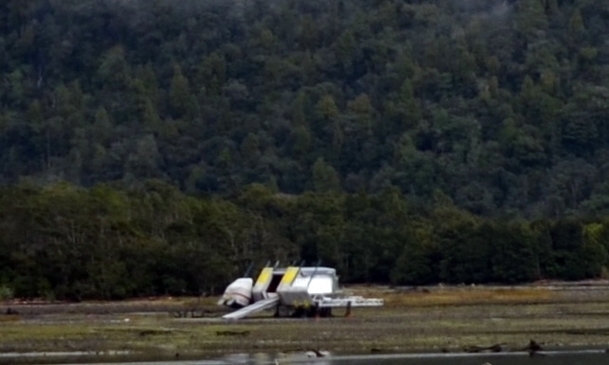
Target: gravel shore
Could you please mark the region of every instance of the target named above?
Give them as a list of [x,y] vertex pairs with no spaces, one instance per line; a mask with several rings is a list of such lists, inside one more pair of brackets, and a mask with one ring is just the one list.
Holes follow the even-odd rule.
[[[422,352],[520,351],[533,339],[548,350],[565,348],[598,349],[608,345],[609,327],[609,288],[604,281],[577,285],[550,284],[512,287],[490,286],[439,286],[420,288],[350,287],[354,294],[384,298],[386,305],[381,308],[354,308],[351,317],[343,317],[343,310],[334,310],[335,318],[313,319],[274,319],[271,312],[262,312],[255,317],[233,322],[225,322],[220,317],[226,311],[214,305],[216,298],[152,298],[117,302],[57,303],[5,303],[0,306],[0,314],[9,309],[17,314],[0,315],[0,363],[65,362],[69,356],[34,356],[39,352],[73,352],[80,362],[87,359],[124,361],[125,357],[180,358],[205,358],[231,353],[270,353],[275,354],[302,353],[311,349],[347,354]],[[29,356],[17,357],[17,353],[34,353]]]

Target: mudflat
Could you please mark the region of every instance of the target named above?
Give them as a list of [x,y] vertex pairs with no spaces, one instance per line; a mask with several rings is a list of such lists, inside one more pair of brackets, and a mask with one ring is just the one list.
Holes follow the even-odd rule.
[[[353,354],[416,352],[442,352],[521,351],[532,339],[548,350],[566,348],[601,348],[608,345],[609,327],[609,283],[602,281],[575,284],[557,283],[522,286],[439,286],[412,288],[356,287],[348,288],[353,294],[386,299],[383,308],[353,308],[351,317],[345,317],[343,309],[334,309],[334,318],[273,318],[273,312],[262,312],[253,317],[235,321],[225,321],[220,317],[229,311],[215,305],[217,298],[153,298],[113,302],[53,303],[24,303],[16,301],[0,305],[0,316],[0,354],[17,353],[81,351],[96,354],[116,354],[139,353],[166,358],[212,357],[229,353],[276,353],[303,352],[311,349]],[[0,356],[0,362],[15,362],[13,358]],[[54,362],[51,357],[45,356],[45,362]]]

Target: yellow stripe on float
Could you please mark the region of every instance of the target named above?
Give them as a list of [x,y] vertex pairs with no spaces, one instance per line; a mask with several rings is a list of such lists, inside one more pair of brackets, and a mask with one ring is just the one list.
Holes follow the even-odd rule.
[[298,273],[299,269],[299,267],[288,267],[284,275],[280,284],[281,285],[291,285],[295,279]]
[[273,269],[274,268],[269,268],[267,267],[262,270],[256,282],[255,286],[257,286],[264,285],[270,281],[272,275]]

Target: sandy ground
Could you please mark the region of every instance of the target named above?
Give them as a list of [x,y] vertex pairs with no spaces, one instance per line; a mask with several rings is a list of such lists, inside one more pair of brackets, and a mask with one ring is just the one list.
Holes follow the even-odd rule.
[[[274,319],[271,312],[263,312],[252,318],[227,323],[219,317],[228,311],[215,305],[216,298],[153,298],[118,302],[56,303],[5,303],[0,306],[0,314],[10,308],[19,314],[0,315],[0,363],[32,362],[36,357],[16,359],[7,354],[48,351],[85,351],[102,356],[104,351],[122,351],[160,358],[205,358],[222,354],[263,352],[276,354],[301,353],[309,349],[324,350],[339,354],[356,354],[414,352],[471,352],[474,346],[483,347],[498,345],[501,352],[522,350],[532,339],[542,344],[544,349],[609,347],[609,285],[605,282],[590,282],[577,284],[547,283],[543,285],[512,287],[467,286],[453,287],[438,286],[422,288],[355,287],[350,289],[354,294],[386,299],[383,308],[354,308],[351,317],[343,317],[344,310],[334,310],[334,318],[314,319]],[[66,361],[62,358],[45,356],[45,362]],[[124,359],[120,352],[113,355],[118,360]]]

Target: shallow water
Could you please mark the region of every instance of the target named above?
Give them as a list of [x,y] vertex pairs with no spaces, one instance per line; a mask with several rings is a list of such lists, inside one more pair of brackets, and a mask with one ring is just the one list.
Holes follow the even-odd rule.
[[[361,365],[373,363],[383,365],[481,365],[486,363],[494,365],[521,365],[521,364],[534,365],[605,365],[609,363],[609,354],[590,353],[586,354],[548,354],[544,356],[538,356],[531,358],[526,354],[517,355],[477,356],[419,358],[386,359],[372,361],[368,360],[353,360],[339,363],[345,365]],[[330,362],[325,365],[331,365],[340,364]]]
[[[290,364],[309,365],[367,365],[371,364],[386,365],[481,365],[485,364],[500,365],[609,365],[609,354],[601,350],[589,350],[587,351],[555,352],[546,352],[531,358],[527,353],[469,354],[465,353],[451,354],[419,354],[385,355],[345,356],[332,356],[321,358],[310,358],[303,354],[277,356],[266,354],[244,355],[229,355],[211,360],[162,361],[128,359],[93,358],[83,359],[82,357],[70,359],[63,358],[59,361],[52,361],[53,364],[61,363],[66,359],[65,365],[189,365],[286,365]],[[19,358],[13,358],[15,364],[20,363]],[[30,364],[39,363],[34,360]],[[47,353],[46,360],[50,360]]]

